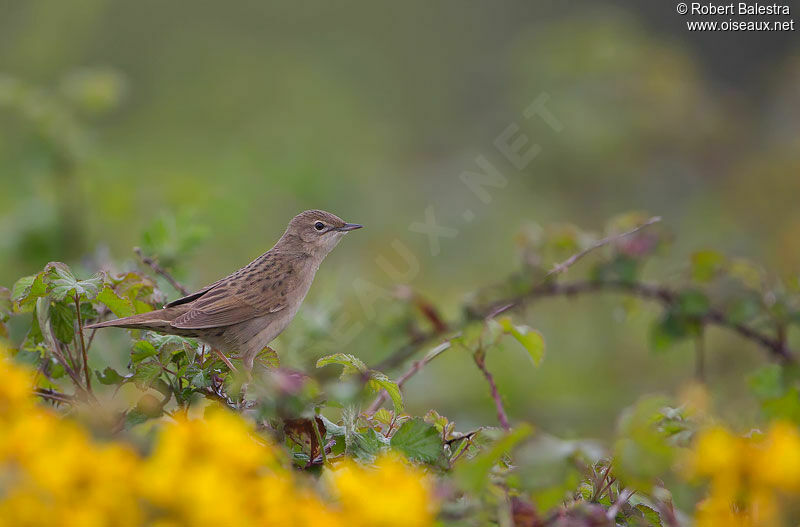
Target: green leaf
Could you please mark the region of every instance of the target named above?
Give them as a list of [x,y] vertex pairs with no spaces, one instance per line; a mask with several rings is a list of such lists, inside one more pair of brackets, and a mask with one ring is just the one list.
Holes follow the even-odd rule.
[[52,329],[57,339],[66,344],[72,343],[75,333],[75,328],[74,324],[75,318],[75,313],[70,306],[61,302],[53,302],[49,308],[49,317]]
[[677,305],[679,310],[682,315],[695,318],[701,318],[707,314],[711,307],[710,301],[706,295],[700,291],[689,289],[679,293],[677,300]]
[[493,467],[516,445],[531,434],[533,429],[530,425],[522,424],[505,435],[493,444],[489,450],[469,460],[463,459],[454,470],[454,478],[462,488],[477,494],[485,487],[485,483]]
[[442,438],[434,426],[425,422],[422,418],[417,417],[407,421],[395,432],[390,441],[391,446],[405,455],[408,459],[433,464],[440,460],[444,454]]
[[200,371],[190,379],[190,383],[194,386],[201,389],[211,385],[208,379],[205,375],[203,371]]
[[196,342],[194,340],[174,335],[164,335],[152,332],[147,335],[158,351],[164,354],[179,352],[183,352],[185,343],[187,345],[196,346]]
[[772,420],[779,420],[777,419],[789,420],[795,423],[800,423],[800,392],[797,387],[790,387],[785,393],[778,397],[773,399],[769,399],[762,402],[762,408],[767,417]]
[[762,400],[778,398],[784,394],[785,390],[782,365],[776,364],[769,364],[760,368],[750,375],[748,379],[748,385],[755,396]]
[[67,296],[79,295],[91,300],[97,295],[102,285],[102,275],[98,274],[89,279],[83,280],[77,280],[67,265],[60,262],[50,262],[47,267],[50,271],[51,277],[51,294],[55,300],[62,300]]
[[161,374],[163,370],[159,364],[152,362],[148,362],[146,363],[141,363],[136,366],[136,370],[131,379],[139,389],[146,389],[152,386]]
[[131,359],[135,364],[147,358],[158,354],[159,352],[153,344],[145,340],[140,340],[135,343],[131,354]]
[[654,509],[646,505],[640,503],[635,507],[643,516],[646,522],[647,527],[662,527],[663,525],[660,514]]
[[711,281],[720,271],[725,262],[725,257],[719,252],[711,250],[705,250],[694,253],[691,258],[691,275],[693,280],[700,283],[706,283]]
[[316,367],[319,368],[332,364],[336,364],[344,366],[342,377],[345,377],[346,375],[359,373],[362,374],[368,374],[368,367],[358,358],[350,354],[337,353],[335,354],[320,358],[316,363]]
[[134,315],[136,311],[130,299],[118,296],[111,287],[106,286],[96,295],[96,300],[108,307],[114,315],[121,318]]
[[384,425],[389,426],[394,418],[394,414],[390,411],[384,408],[380,408],[380,409],[376,411],[374,415],[372,416],[373,420],[378,422]]
[[280,360],[278,355],[276,351],[269,347],[264,347],[260,353],[256,357],[256,363],[262,365],[265,369],[270,370],[278,369],[280,366]]
[[44,279],[44,271],[38,274],[21,278],[13,285],[11,299],[14,303],[17,310],[24,312],[29,312],[33,310],[33,306],[38,298],[47,294],[47,285]]
[[388,440],[374,429],[370,428],[361,433],[355,433],[351,438],[351,442],[347,450],[349,454],[358,459],[365,461],[370,462],[382,451],[388,447]]
[[665,313],[651,328],[650,335],[650,344],[654,351],[663,351],[679,341],[691,336],[698,336],[701,331],[700,323],[696,320],[681,315],[672,310]]
[[401,392],[398,385],[392,381],[383,373],[376,371],[370,371],[370,380],[368,383],[369,387],[374,391],[386,390],[393,403],[395,413],[398,414],[403,412],[403,404]]
[[454,425],[450,423],[447,417],[440,415],[436,410],[430,409],[424,417],[425,421],[435,426],[437,430],[440,434],[445,434],[449,435],[449,433],[454,427]]
[[545,348],[545,344],[543,336],[537,331],[523,325],[514,325],[509,317],[503,317],[498,321],[504,331],[512,336],[525,348],[532,360],[535,366],[539,366],[543,360]]
[[124,428],[129,430],[130,429],[137,425],[142,424],[151,418],[134,408],[125,414]]
[[126,379],[117,372],[117,371],[110,367],[106,367],[102,372],[98,371],[95,371],[95,374],[101,384],[108,385],[115,385],[120,384]]

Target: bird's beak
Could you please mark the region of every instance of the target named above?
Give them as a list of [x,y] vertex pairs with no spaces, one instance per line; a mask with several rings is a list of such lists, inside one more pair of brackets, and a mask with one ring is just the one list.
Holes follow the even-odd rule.
[[346,224],[342,226],[335,229],[336,230],[342,232],[346,232],[362,228],[363,226],[359,224],[351,223],[346,223]]

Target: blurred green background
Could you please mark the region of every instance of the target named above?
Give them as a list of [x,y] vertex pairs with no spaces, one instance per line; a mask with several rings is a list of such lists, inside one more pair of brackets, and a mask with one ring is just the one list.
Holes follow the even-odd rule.
[[[7,286],[51,260],[64,260],[88,272],[134,266],[132,247],[149,243],[141,234],[147,230],[181,255],[175,274],[192,287],[202,286],[240,267],[271,246],[294,213],[320,207],[368,227],[349,236],[325,263],[299,317],[275,346],[290,365],[301,365],[330,350],[353,352],[373,365],[394,351],[406,337],[388,330],[398,302],[383,298],[365,309],[353,284],[357,277],[387,291],[397,285],[377,262],[381,257],[402,270],[406,264],[392,243],[410,248],[420,267],[406,283],[455,318],[465,294],[518,268],[514,237],[525,225],[567,221],[600,232],[610,216],[635,209],[661,215],[677,237],[670,253],[647,271],[650,279],[668,279],[680,271],[692,252],[710,246],[763,263],[780,276],[796,276],[800,267],[800,45],[794,34],[689,34],[669,2],[401,2],[176,2],[91,0],[0,2],[0,283]],[[543,367],[534,369],[522,352],[511,350],[489,356],[513,419],[526,419],[549,431],[568,436],[609,436],[619,411],[647,392],[678,393],[693,374],[691,345],[658,354],[649,351],[647,333],[655,310],[610,296],[540,302],[526,313],[527,322],[543,332],[549,345]],[[407,385],[410,410],[418,413],[432,406],[455,419],[461,428],[495,422],[492,401],[468,354],[449,351]],[[709,346],[709,382],[717,410],[738,423],[756,416],[744,376],[764,360],[760,350],[727,334],[711,332]],[[514,122],[542,151],[524,170],[518,170],[494,148],[495,137]],[[506,188],[489,188],[491,202],[483,203],[458,178],[480,154],[489,159],[508,180]],[[441,253],[432,256],[426,236],[408,229],[431,209],[440,224],[459,230],[457,236],[441,239]],[[521,111],[542,94],[549,95],[548,108],[564,126],[559,134],[537,118],[525,119]],[[191,237],[204,238],[196,251],[186,253],[178,246]],[[355,324],[363,325],[348,338],[335,337]],[[108,346],[123,342],[102,334]]]

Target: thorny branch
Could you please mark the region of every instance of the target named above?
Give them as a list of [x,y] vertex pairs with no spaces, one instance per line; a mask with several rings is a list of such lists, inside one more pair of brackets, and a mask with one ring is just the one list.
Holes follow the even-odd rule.
[[[529,304],[537,299],[557,296],[574,297],[582,294],[604,292],[618,292],[661,303],[667,307],[674,305],[679,299],[677,293],[666,287],[645,283],[616,280],[614,281],[578,281],[570,283],[548,283],[532,288],[527,292],[514,298],[501,301],[494,304],[502,306],[502,311],[519,308]],[[731,320],[722,311],[711,309],[698,321],[706,325],[715,325],[732,331],[744,338],[755,342],[784,363],[794,361],[794,355],[787,345],[778,338],[765,334],[742,323]],[[498,309],[490,307],[487,311],[491,313]]]
[[661,221],[661,217],[655,217],[651,218],[645,222],[628,231],[601,239],[591,245],[583,250],[573,255],[563,262],[554,266],[552,270],[545,275],[545,279],[549,278],[551,275],[563,273],[579,260],[591,252],[615,241],[633,234],[649,226]]
[[[398,378],[396,382],[399,388],[402,388],[405,383],[425,366],[451,346],[450,340],[448,340],[434,348],[420,360],[414,362],[409,370],[405,372],[402,376]],[[367,410],[366,414],[374,414],[388,398],[386,390],[382,390]]]
[[182,294],[186,295],[190,294],[190,291],[176,280],[171,274],[162,267],[153,259],[143,254],[142,250],[138,247],[134,247],[134,253],[138,256],[142,263],[150,267],[155,273],[160,275],[168,281],[172,286],[174,288]]
[[[563,283],[550,282],[539,285],[518,296],[497,301],[486,307],[475,309],[476,314],[482,318],[492,318],[504,312],[521,308],[539,299],[557,297],[574,297],[585,294],[609,292],[625,294],[660,303],[666,307],[670,307],[678,301],[678,294],[668,287],[640,282],[616,281],[591,281],[587,280]],[[784,339],[772,336],[740,322],[733,321],[720,310],[710,309],[699,321],[704,325],[717,326],[733,332],[745,339],[755,343],[781,362],[790,363],[795,361],[795,354]],[[400,348],[378,365],[378,369],[385,370],[393,368],[402,363],[433,338],[440,336],[440,332],[432,331],[422,336],[418,336],[411,342]]]
[[90,371],[89,372],[87,347],[85,342],[83,324],[80,309],[80,299],[78,294],[76,293],[74,297],[77,320],[77,329],[79,336],[79,340],[81,347],[82,360],[86,383],[87,392],[92,392]]
[[485,364],[485,353],[476,352],[473,356],[475,362],[489,384],[492,397],[495,403],[498,420],[502,428],[507,432],[511,430],[508,418],[502,402],[502,399],[492,375],[488,370]]
[[67,394],[61,393],[54,390],[42,388],[34,388],[34,394],[44,399],[50,400],[59,403],[74,404],[75,400],[74,397]]

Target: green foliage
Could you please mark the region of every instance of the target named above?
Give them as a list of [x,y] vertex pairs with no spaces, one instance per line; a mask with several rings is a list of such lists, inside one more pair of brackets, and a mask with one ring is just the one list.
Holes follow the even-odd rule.
[[427,423],[421,418],[417,417],[404,422],[391,438],[390,446],[403,453],[408,459],[425,463],[434,464],[442,460],[444,455],[441,435],[434,426]]
[[[267,346],[256,358],[252,377],[243,376],[239,358],[230,359],[236,370],[195,339],[132,330],[126,372],[97,351],[81,325],[115,316],[127,316],[159,308],[166,297],[153,278],[141,272],[103,273],[80,280],[66,264],[51,262],[41,272],[19,279],[11,290],[0,289],[0,338],[7,338],[6,322],[27,316],[27,332],[15,345],[15,357],[39,369],[38,385],[80,405],[102,393],[112,399],[121,391],[137,393],[134,401],[112,418],[114,433],[126,433],[156,419],[196,410],[207,404],[221,405],[254,420],[258,430],[283,444],[296,468],[318,473],[322,466],[344,456],[369,464],[383,453],[393,451],[444,479],[456,498],[447,498],[453,520],[531,517],[545,527],[555,514],[579,522],[601,521],[614,507],[618,526],[666,525],[674,505],[663,484],[699,427],[691,410],[662,397],[645,397],[621,414],[614,442],[609,447],[594,441],[561,439],[518,422],[505,411],[502,392],[487,365],[487,355],[519,346],[538,368],[545,358],[545,339],[540,332],[521,322],[517,306],[540,295],[572,295],[608,289],[656,301],[662,308],[651,329],[651,346],[662,351],[684,339],[700,339],[708,326],[718,326],[755,341],[782,361],[755,371],[748,382],[766,417],[800,421],[800,377],[785,342],[779,340],[798,316],[797,291],[767,282],[754,266],[707,251],[695,253],[684,278],[668,286],[642,282],[640,276],[646,260],[663,241],[664,235],[640,232],[615,238],[631,229],[633,215],[611,222],[604,236],[585,234],[574,227],[555,229],[551,240],[540,238],[528,249],[540,256],[526,261],[524,275],[514,274],[504,284],[479,291],[470,299],[463,319],[447,323],[434,305],[411,294],[399,298],[409,310],[398,320],[414,326],[417,349],[441,339],[396,380],[351,353],[334,353],[315,360],[320,380],[299,371],[282,368],[277,351]],[[460,430],[456,423],[432,408],[422,416],[408,415],[403,403],[404,381],[452,348],[467,350],[487,383],[501,426]],[[565,259],[562,251],[587,249],[584,280],[568,280],[548,271]],[[341,366],[341,375],[332,380],[323,367]],[[757,321],[771,320],[774,336]],[[83,345],[95,369],[84,363]]]

